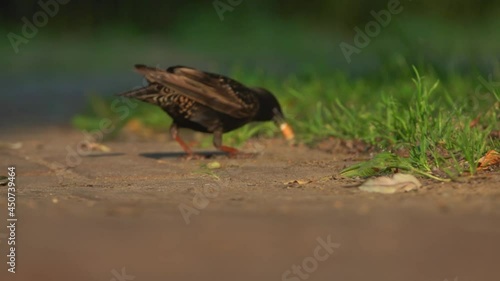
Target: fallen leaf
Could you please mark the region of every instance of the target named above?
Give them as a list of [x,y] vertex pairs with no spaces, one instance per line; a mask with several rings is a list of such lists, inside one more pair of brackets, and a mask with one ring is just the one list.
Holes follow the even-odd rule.
[[308,180],[304,180],[298,179],[300,180],[294,180],[283,183],[286,185],[295,184],[297,184],[301,185],[306,184],[311,182],[313,181]]
[[387,194],[391,194],[397,192],[405,192],[417,189],[422,186],[418,179],[412,175],[408,174],[403,174],[397,173],[392,178],[384,176],[373,179],[369,179],[360,186],[358,188],[363,191],[380,193]]
[[490,133],[490,137],[496,139],[500,139],[500,130],[495,130],[497,131],[493,131]]
[[82,144],[82,148],[86,148],[90,150],[91,151],[110,152],[112,150],[107,146],[99,143],[93,142],[86,142]]
[[481,117],[481,115],[480,115],[477,117],[469,123],[469,127],[472,128],[476,126],[479,122]]
[[500,153],[494,150],[490,150],[482,157],[478,160],[478,169],[482,170],[486,170],[487,168],[491,166],[500,164]]
[[312,182],[313,181],[309,180],[297,179],[299,180],[294,180],[286,182],[284,182],[284,185],[288,187],[297,187],[308,184]]

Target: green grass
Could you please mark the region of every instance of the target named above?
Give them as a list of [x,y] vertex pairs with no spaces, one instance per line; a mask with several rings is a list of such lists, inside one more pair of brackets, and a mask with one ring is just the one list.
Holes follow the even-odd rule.
[[[486,82],[481,79],[475,80],[463,76],[462,80],[469,80],[469,84],[465,85],[463,89],[453,93],[448,90],[450,84],[442,86],[435,77],[423,77],[414,69],[413,87],[407,87],[409,83],[398,84],[398,80],[373,92],[373,96],[369,97],[367,93],[351,92],[359,97],[364,97],[366,101],[348,106],[353,101],[340,97],[327,103],[318,101],[305,112],[310,112],[310,116],[295,124],[305,142],[310,142],[315,139],[331,136],[349,139],[358,139],[376,147],[381,151],[406,150],[410,154],[409,163],[422,174],[439,170],[453,177],[461,173],[466,168],[473,175],[476,171],[476,162],[488,149],[499,149],[500,142],[489,137],[491,131],[499,129],[498,94],[491,84],[484,88],[491,92],[488,101],[476,101],[476,107],[470,108],[469,101],[475,99],[472,85]],[[468,124],[478,116],[481,116],[481,123],[471,128]],[[400,84],[400,89],[393,89],[392,86]],[[307,103],[307,99],[302,98],[301,104]],[[294,97],[300,99],[300,95],[295,94]],[[447,82],[456,81],[455,77]]]
[[[277,95],[291,124],[295,129],[298,141],[312,145],[316,142],[328,137],[360,140],[382,152],[406,151],[410,156],[397,163],[406,163],[412,167],[411,171],[424,175],[440,174],[452,179],[466,171],[473,175],[476,171],[476,162],[487,150],[500,148],[499,140],[490,138],[490,132],[500,129],[498,83],[489,83],[487,79],[474,75],[465,75],[451,74],[440,79],[432,69],[427,69],[425,75],[415,68],[406,66],[390,75],[382,69],[379,76],[356,79],[348,77],[341,73],[318,73],[307,71],[281,79],[276,79],[260,71],[246,72],[240,69],[234,70],[232,76],[250,85],[260,85],[269,89]],[[118,119],[109,108],[110,100],[94,96],[90,99],[88,110],[74,118],[74,125],[81,129],[91,130],[96,128],[97,121],[103,118]],[[146,126],[165,133],[171,120],[159,108],[140,103],[126,119],[117,121],[119,129],[130,119],[138,119]],[[249,125],[225,135],[224,142],[231,145],[239,145],[252,137],[259,136],[270,137],[279,135],[279,131],[271,122]],[[480,115],[479,123],[472,128],[468,125]],[[211,143],[211,137],[202,142],[207,146]],[[381,171],[376,169],[371,175]]]

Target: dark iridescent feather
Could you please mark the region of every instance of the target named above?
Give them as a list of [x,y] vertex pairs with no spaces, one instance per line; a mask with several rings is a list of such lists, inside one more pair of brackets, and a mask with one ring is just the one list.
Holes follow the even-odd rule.
[[[273,120],[277,123],[284,123],[283,115],[277,99],[267,90],[259,88],[250,88],[226,76],[206,72],[183,66],[174,66],[164,70],[143,65],[135,65],[136,70],[145,77],[149,85],[139,89],[126,92],[120,95],[158,105],[173,118],[173,125],[171,132],[187,152],[186,145],[178,139],[176,127],[182,127],[189,128],[197,131],[214,133],[214,145],[223,150],[221,137],[223,133],[233,130],[253,121],[268,121]],[[235,149],[224,150],[233,153]]]

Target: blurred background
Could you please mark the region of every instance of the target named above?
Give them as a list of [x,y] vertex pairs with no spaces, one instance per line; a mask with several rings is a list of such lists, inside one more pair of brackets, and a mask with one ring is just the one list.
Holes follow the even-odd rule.
[[[0,77],[1,88],[0,101],[4,106],[0,126],[28,126],[34,124],[68,124],[73,116],[85,108],[89,95],[109,96],[142,85],[142,78],[133,72],[133,64],[140,63],[162,67],[181,64],[230,75],[235,73],[250,72],[278,80],[303,73],[340,74],[348,79],[371,78],[383,82],[402,75],[411,76],[411,65],[431,69],[441,79],[458,74],[487,75],[498,72],[500,53],[500,2],[492,0],[402,0],[399,5],[402,12],[391,15],[390,21],[371,38],[369,44],[350,56],[350,63],[340,48],[342,42],[355,47],[356,28],[363,30],[374,18],[373,14],[387,9],[392,1],[385,0],[355,1],[242,0],[145,1],[115,0],[111,1],[79,0],[4,1],[0,10],[1,29],[4,34],[1,46],[1,61],[3,66]],[[26,26],[26,20],[35,25],[35,31]]]

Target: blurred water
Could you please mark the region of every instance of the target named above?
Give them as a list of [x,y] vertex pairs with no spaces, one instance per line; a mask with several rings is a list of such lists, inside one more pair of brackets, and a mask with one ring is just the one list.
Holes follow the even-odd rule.
[[[2,112],[0,127],[20,126],[61,125],[70,123],[71,117],[82,110],[86,100],[86,94],[93,93],[112,94],[127,89],[127,85],[134,80],[133,74],[129,73],[124,73],[123,75],[107,76],[93,75],[90,73],[86,75],[73,76],[69,74],[65,74],[47,77],[40,77],[35,75],[20,78],[18,77],[0,78],[0,83],[2,86],[2,93],[0,96],[0,103],[4,105]],[[140,81],[136,76],[135,80]]]

